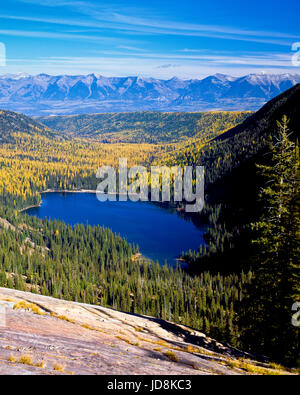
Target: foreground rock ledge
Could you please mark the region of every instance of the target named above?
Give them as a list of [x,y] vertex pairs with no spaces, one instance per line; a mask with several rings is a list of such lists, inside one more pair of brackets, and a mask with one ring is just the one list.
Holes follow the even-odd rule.
[[[267,365],[249,360],[249,355],[221,344],[192,329],[155,318],[124,313],[104,307],[71,302],[15,290],[0,288],[0,374],[134,374],[171,375],[244,374],[255,373],[254,369],[263,369],[264,374],[277,372],[273,369],[267,369]],[[245,369],[239,365],[242,359],[245,365],[253,366],[253,369]]]

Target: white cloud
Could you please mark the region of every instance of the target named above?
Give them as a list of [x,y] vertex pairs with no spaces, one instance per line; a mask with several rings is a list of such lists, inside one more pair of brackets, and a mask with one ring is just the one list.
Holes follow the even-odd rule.
[[[214,38],[228,40],[243,41],[286,46],[290,46],[292,41],[300,38],[300,36],[288,34],[283,32],[252,30],[225,26],[187,23],[179,21],[161,20],[156,15],[148,18],[126,14],[124,10],[116,9],[113,6],[101,3],[96,5],[88,2],[55,0],[51,1],[27,0],[20,0],[24,2],[37,4],[47,6],[59,6],[68,7],[78,12],[78,18],[56,18],[3,15],[1,16],[7,18],[47,23],[101,29],[101,28],[117,30],[125,32],[129,34],[136,32],[148,35],[170,35]],[[134,10],[138,15],[145,13],[144,9]],[[89,20],[82,20],[83,14]]]

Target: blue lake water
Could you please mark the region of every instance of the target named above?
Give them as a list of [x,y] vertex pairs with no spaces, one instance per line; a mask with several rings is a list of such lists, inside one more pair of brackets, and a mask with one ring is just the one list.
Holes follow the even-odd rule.
[[42,195],[42,206],[26,210],[27,214],[36,216],[40,218],[46,218],[61,220],[71,225],[79,223],[104,226],[126,238],[128,242],[137,244],[140,248],[140,252],[145,256],[155,261],[158,260],[162,265],[166,260],[169,265],[175,264],[176,260],[182,251],[186,251],[190,249],[194,250],[199,248],[200,244],[204,244],[203,235],[205,231],[205,227],[197,226],[190,220],[185,219],[175,211],[167,210],[147,202],[133,202],[129,201],[125,202],[99,202],[95,194],[91,193],[47,193]]

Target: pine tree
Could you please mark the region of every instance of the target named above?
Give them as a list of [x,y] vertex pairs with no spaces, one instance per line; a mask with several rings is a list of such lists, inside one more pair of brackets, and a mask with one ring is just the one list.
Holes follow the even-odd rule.
[[278,122],[279,132],[275,142],[271,144],[271,165],[258,165],[260,172],[267,180],[261,191],[260,197],[264,203],[264,212],[262,218],[251,226],[256,234],[255,243],[257,247],[257,254],[255,258],[254,279],[242,304],[239,319],[243,346],[253,351],[266,354],[275,360],[288,364],[296,364],[299,357],[299,328],[293,327],[291,323],[291,308],[293,303],[300,299],[300,293],[299,286],[300,282],[299,247],[299,203],[297,206],[297,200],[299,196],[299,167],[298,146],[289,140],[288,119],[283,117],[282,122]]

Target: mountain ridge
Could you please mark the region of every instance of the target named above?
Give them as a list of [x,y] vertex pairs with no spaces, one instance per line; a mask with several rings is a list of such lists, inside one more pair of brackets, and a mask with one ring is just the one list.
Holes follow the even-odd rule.
[[221,110],[257,110],[269,100],[300,82],[300,74],[251,74],[240,77],[218,74],[200,79],[184,80],[176,77],[166,80],[136,76],[122,77],[106,77],[96,73],[86,75],[56,75],[40,74],[33,76],[25,74],[5,75],[0,76],[0,107],[34,116],[43,115],[60,115],[105,112],[148,111],[198,111]]
[[293,87],[282,93],[271,100],[256,112],[248,117],[245,121],[231,129],[222,135],[216,137],[215,140],[223,140],[232,137],[241,132],[253,132],[260,127],[260,122],[269,123],[263,127],[270,130],[278,128],[274,120],[280,121],[283,115],[286,115],[289,119],[289,126],[295,135],[300,133],[298,132],[300,99],[300,82]]

